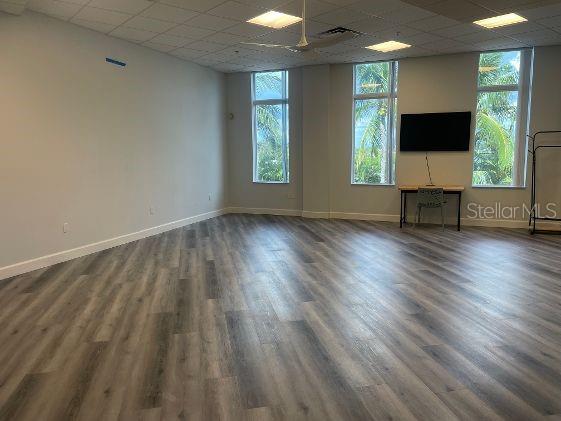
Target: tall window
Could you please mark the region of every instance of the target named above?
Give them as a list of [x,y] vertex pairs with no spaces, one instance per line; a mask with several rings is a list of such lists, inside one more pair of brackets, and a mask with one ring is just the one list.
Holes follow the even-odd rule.
[[358,64],[354,66],[354,104],[352,183],[357,184],[394,184],[396,107],[397,103],[397,62],[380,62],[374,63]]
[[500,51],[480,54],[478,77],[478,92],[473,173],[473,184],[477,186],[523,186],[525,181],[528,96],[528,91],[531,56],[531,51]]
[[288,96],[288,71],[283,71],[253,73],[252,78],[253,126],[253,181],[267,183],[289,183],[289,163]]

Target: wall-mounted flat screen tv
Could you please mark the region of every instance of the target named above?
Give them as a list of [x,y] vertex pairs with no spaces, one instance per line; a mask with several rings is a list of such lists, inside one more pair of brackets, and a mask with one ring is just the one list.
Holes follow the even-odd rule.
[[429,151],[469,151],[469,147],[471,131],[471,112],[452,112],[448,113],[401,114],[400,145],[400,151],[420,151],[424,152]]

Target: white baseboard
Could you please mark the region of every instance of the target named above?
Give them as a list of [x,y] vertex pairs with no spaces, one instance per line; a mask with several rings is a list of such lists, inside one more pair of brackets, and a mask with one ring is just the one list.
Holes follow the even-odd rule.
[[498,219],[483,219],[465,218],[461,218],[461,224],[467,226],[487,227],[504,228],[528,228],[528,220]]
[[286,216],[302,216],[302,211],[293,209],[282,209],[260,208],[233,207],[229,207],[225,209],[225,213],[242,214],[242,213],[249,214],[277,215]]
[[302,211],[302,217],[306,218],[319,219],[329,219],[330,217],[330,212],[320,211]]
[[128,234],[71,249],[29,260],[0,268],[0,280],[11,277],[70,260],[107,249],[155,235],[201,221],[216,217],[227,213],[225,209],[218,210],[197,215]]
[[330,218],[337,219],[362,220],[369,221],[392,222],[399,222],[399,215],[383,214],[372,214],[358,213],[336,212],[330,212]]
[[[248,208],[238,207],[230,207],[198,215],[197,215],[128,234],[45,256],[18,263],[0,268],[0,280],[18,275],[97,252],[188,225],[225,214],[234,213],[261,214],[291,216],[301,216],[307,218],[362,220],[393,222],[399,222],[399,215],[385,214],[373,214],[338,212],[323,212],[305,211],[290,209]],[[462,225],[469,226],[512,228],[528,228],[528,221],[522,220],[476,219],[462,218]],[[541,222],[540,229],[561,229],[561,224]]]

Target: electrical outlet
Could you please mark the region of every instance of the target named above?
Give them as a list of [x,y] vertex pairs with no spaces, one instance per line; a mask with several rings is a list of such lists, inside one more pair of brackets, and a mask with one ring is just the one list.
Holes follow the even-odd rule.
[[208,196],[208,200],[211,201],[212,197],[212,196],[210,193]]
[[149,214],[151,215],[155,215],[156,211],[155,207],[151,206],[149,209]]
[[296,199],[296,194],[294,193],[288,193],[288,196],[287,194],[288,199]]
[[69,227],[69,223],[63,223],[62,229],[64,234],[68,233],[70,228]]

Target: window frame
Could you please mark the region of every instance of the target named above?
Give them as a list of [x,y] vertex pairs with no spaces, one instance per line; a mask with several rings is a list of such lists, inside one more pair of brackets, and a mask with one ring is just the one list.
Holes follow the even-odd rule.
[[[477,85],[475,115],[477,119],[479,93],[507,92],[518,92],[517,102],[516,125],[515,132],[512,175],[512,184],[508,185],[480,184],[474,184],[473,176],[475,163],[476,143],[475,135],[477,128],[477,121],[476,119],[474,127],[471,183],[473,188],[488,188],[495,189],[499,188],[512,189],[526,188],[527,169],[528,157],[527,148],[528,142],[527,135],[529,131],[529,120],[531,80],[531,75],[533,71],[533,49],[523,48],[521,49],[516,49],[485,51],[479,53],[476,77]],[[513,52],[520,51],[520,67],[518,84],[497,85],[479,86],[479,68],[480,58],[482,54],[498,52],[503,53]]]
[[[397,98],[398,90],[397,86],[398,74],[398,60],[384,60],[371,62],[357,63],[353,64],[353,95],[352,118],[352,141],[351,164],[351,185],[364,186],[395,186],[396,180],[396,161],[395,157],[396,139],[397,117]],[[387,139],[387,154],[386,158],[390,164],[387,167],[387,173],[386,175],[388,182],[384,183],[364,183],[355,181],[355,146],[356,102],[362,100],[370,100],[372,99],[386,99],[388,102],[388,119],[389,117],[388,127],[389,139]],[[356,69],[358,65],[378,64],[381,63],[388,63],[390,67],[389,92],[378,93],[356,94]]]
[[[253,171],[252,181],[256,184],[290,184],[289,157],[289,102],[290,98],[289,91],[289,70],[271,70],[267,71],[251,72],[251,97],[252,119],[252,149]],[[284,109],[282,122],[283,126],[282,144],[283,160],[283,181],[273,181],[259,180],[257,172],[258,168],[257,152],[257,130],[256,107],[260,105],[282,105]],[[283,97],[276,99],[261,99],[259,100],[255,98],[255,78],[257,74],[270,73],[276,73],[282,72]]]

